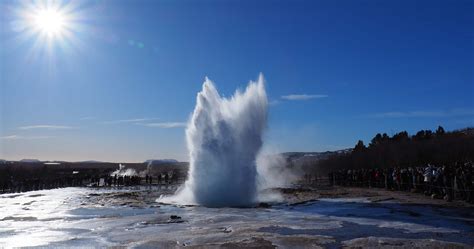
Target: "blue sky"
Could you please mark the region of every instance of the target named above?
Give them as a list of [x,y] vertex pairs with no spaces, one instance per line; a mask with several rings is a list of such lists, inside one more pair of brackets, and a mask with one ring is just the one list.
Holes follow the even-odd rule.
[[68,10],[68,32],[59,37],[41,40],[41,34],[32,32],[23,18],[43,3],[8,1],[0,2],[0,158],[9,159],[36,158],[46,160],[77,160],[142,161],[152,158],[172,158],[187,160],[183,125],[193,110],[196,96],[206,75],[213,80],[221,93],[227,97],[263,72],[270,103],[268,130],[264,137],[267,151],[324,151],[352,147],[359,138],[367,142],[378,132],[394,133],[403,130],[413,133],[420,129],[435,129],[439,124],[450,130],[474,125],[474,1],[236,1],[84,1],[60,2],[61,8]]

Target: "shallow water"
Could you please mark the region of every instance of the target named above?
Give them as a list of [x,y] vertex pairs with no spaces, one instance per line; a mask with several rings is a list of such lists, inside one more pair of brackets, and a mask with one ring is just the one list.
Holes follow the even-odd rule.
[[[343,199],[324,199],[302,205],[292,206],[280,204],[267,209],[259,208],[226,208],[180,207],[168,205],[149,204],[135,208],[127,205],[87,203],[87,198],[94,195],[120,191],[111,189],[66,188],[59,189],[0,195],[0,247],[37,246],[61,246],[72,247],[91,246],[98,247],[119,245],[165,247],[181,245],[206,245],[245,240],[251,237],[261,237],[279,246],[296,247],[293,240],[288,244],[291,238],[303,243],[314,243],[327,247],[339,247],[341,242],[357,238],[370,236],[417,239],[433,239],[474,245],[474,215],[472,210],[440,208],[425,206],[403,205],[395,203],[370,203],[365,198]],[[171,219],[171,214],[182,218]],[[130,190],[119,190],[125,192]]]

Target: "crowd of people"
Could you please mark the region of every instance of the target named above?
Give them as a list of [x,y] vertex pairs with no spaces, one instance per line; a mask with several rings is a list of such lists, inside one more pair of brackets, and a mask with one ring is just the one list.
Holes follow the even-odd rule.
[[[112,176],[104,176],[105,182],[104,186],[126,186],[143,185],[143,179],[146,185],[159,184],[170,184],[176,181],[176,175],[170,172],[163,173],[157,175],[159,176],[155,178],[151,175],[147,174],[143,177],[139,175],[119,175],[115,174]],[[99,178],[98,182],[97,180],[98,185],[102,185]]]
[[115,187],[144,185],[163,185],[176,184],[179,180],[177,174],[173,174],[173,172],[166,172],[153,176],[148,174],[144,177],[137,175],[120,175],[107,173],[97,174],[98,175],[82,174],[59,175],[44,177],[32,177],[28,178],[24,177],[16,177],[12,176],[5,178],[0,178],[0,194],[7,193],[14,193],[48,189],[70,187]]
[[37,177],[25,178],[17,179],[19,178],[10,177],[6,179],[0,179],[0,194],[5,193],[11,193],[33,191],[47,189],[59,188],[66,187],[74,187],[83,186],[86,179],[82,178],[67,176],[69,177],[50,177],[46,179]]
[[443,198],[448,201],[455,199],[460,199],[474,204],[474,187],[473,180],[474,166],[472,162],[468,162],[460,163],[458,162],[450,165],[438,165],[428,164],[423,166],[413,167],[398,167],[383,169],[378,168],[364,169],[353,169],[341,170],[329,174],[329,179],[333,185],[344,186],[367,187],[374,187],[392,190],[419,192],[434,198]]

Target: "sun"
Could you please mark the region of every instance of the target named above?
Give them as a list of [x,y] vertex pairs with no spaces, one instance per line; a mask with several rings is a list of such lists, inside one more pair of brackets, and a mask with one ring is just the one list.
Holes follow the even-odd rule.
[[42,8],[44,9],[39,9],[35,11],[31,20],[31,24],[34,29],[48,36],[55,36],[63,34],[67,25],[66,18],[65,14],[58,9],[52,8]]
[[91,31],[90,27],[87,23],[92,13],[94,5],[82,1],[56,0],[25,0],[12,3],[7,7],[11,12],[11,18],[10,25],[11,29],[14,33],[12,41],[17,44],[21,43],[27,45],[24,48],[28,47],[27,56],[29,60],[47,58],[52,65],[56,63],[52,61],[59,55],[73,54],[84,48],[83,38]]
[[65,18],[63,13],[58,10],[54,9],[43,9],[36,12],[33,20],[33,24],[37,30],[41,31],[48,35],[56,35],[64,32],[65,24]]

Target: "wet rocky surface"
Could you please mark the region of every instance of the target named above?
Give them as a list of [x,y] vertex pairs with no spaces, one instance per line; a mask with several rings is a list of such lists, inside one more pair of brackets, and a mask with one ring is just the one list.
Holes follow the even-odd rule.
[[145,188],[128,189],[87,189],[69,188],[8,195],[0,195],[0,243],[0,247],[28,246],[73,248],[83,246],[126,248],[472,248],[474,244],[474,210],[470,206],[453,203],[446,205],[424,197],[372,190],[338,188],[326,189],[277,189],[267,190],[268,194],[280,196],[279,201],[257,203],[255,208],[208,208],[197,206],[181,206],[160,204],[155,200],[162,195],[172,193],[172,189]]
[[396,248],[401,249],[422,248],[439,249],[443,248],[458,249],[467,249],[473,247],[465,244],[463,244],[443,241],[431,239],[413,239],[397,238],[375,237],[367,237],[365,238],[361,238],[344,241],[342,245],[344,249],[345,248]]
[[419,193],[403,191],[396,191],[386,190],[382,188],[366,188],[344,187],[329,187],[307,188],[301,187],[303,188],[282,188],[269,190],[275,192],[280,192],[283,197],[284,201],[290,204],[298,204],[312,201],[324,198],[365,198],[370,202],[374,203],[379,202],[394,202],[403,204],[420,205],[427,205],[441,207],[445,207],[474,208],[474,205],[461,200],[456,200],[449,202],[442,199],[434,199]]

